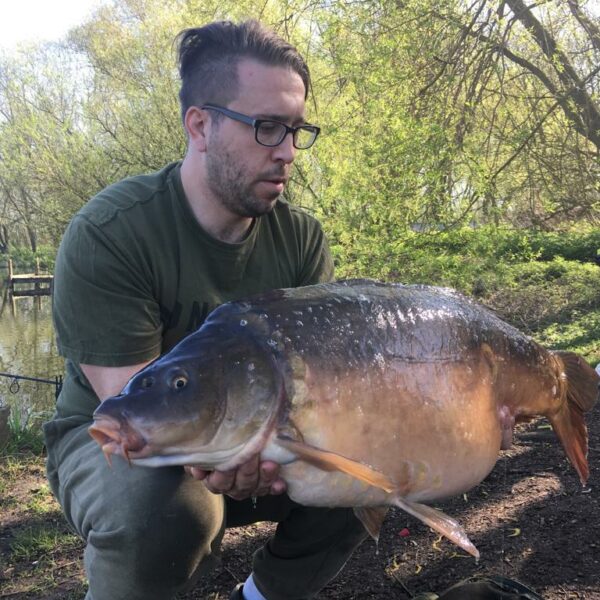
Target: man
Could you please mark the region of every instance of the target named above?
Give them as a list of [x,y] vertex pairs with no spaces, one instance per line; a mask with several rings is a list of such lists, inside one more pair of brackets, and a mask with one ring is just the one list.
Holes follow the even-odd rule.
[[303,508],[288,498],[276,464],[253,458],[235,471],[207,473],[195,467],[151,469],[127,466],[125,461],[115,460],[111,470],[87,430],[97,403],[119,392],[132,375],[200,325],[208,313],[218,304],[272,288],[299,286],[332,279],[332,263],[321,228],[315,219],[280,200],[298,149],[310,148],[320,130],[305,122],[304,107],[310,84],[308,68],[294,47],[253,21],[237,24],[222,22],[184,31],[179,37],[180,97],[188,147],[185,159],[154,174],[125,179],[101,192],[76,215],[66,232],[57,257],[53,308],[59,348],[66,359],[66,376],[54,419],[45,425],[49,480],[70,524],[86,540],[85,563],[89,583],[88,600],[166,600],[188,587],[216,561],[224,528],[264,520],[279,521],[276,534],[254,557],[252,575],[232,593],[232,598],[283,600],[312,597],[337,574],[366,533],[350,509]]

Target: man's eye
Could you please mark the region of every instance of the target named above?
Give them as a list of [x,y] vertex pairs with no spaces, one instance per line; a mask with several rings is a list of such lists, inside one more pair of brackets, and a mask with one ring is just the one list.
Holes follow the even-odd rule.
[[277,123],[273,122],[263,122],[260,127],[263,132],[267,134],[272,133],[279,130],[281,127],[281,125]]

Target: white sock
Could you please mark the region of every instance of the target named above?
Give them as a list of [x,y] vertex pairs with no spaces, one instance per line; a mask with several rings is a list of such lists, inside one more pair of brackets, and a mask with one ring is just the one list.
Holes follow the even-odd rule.
[[256,586],[253,577],[251,573],[245,582],[243,588],[242,592],[245,600],[267,600],[260,592]]

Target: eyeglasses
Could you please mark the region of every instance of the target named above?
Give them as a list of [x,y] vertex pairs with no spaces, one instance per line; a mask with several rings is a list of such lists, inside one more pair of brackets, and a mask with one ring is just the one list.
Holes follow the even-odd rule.
[[306,149],[312,146],[320,132],[320,128],[314,125],[306,124],[296,127],[290,127],[285,124],[278,121],[261,119],[256,119],[229,109],[215,105],[209,104],[205,104],[201,108],[216,111],[232,119],[249,125],[253,127],[255,131],[255,141],[263,146],[274,147],[282,143],[287,134],[291,132],[294,147],[297,149]]

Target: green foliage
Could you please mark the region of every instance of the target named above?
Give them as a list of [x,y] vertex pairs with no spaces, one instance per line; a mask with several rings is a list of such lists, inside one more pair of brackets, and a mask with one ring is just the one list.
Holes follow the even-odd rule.
[[18,247],[10,247],[8,255],[12,259],[14,268],[19,272],[33,272],[36,265],[36,261],[39,261],[39,265],[41,270],[52,272],[54,268],[56,253],[56,249],[49,245],[41,245],[34,253],[30,248],[22,246]]
[[1,455],[13,455],[26,452],[36,455],[41,455],[44,451],[45,444],[41,426],[44,421],[48,420],[51,414],[47,412],[35,412],[13,406],[8,422],[10,434],[8,441],[3,448],[0,448]]
[[589,229],[586,231],[578,228],[576,230],[557,232],[540,232],[532,231],[527,234],[528,242],[533,252],[537,252],[539,260],[551,260],[556,257],[561,257],[567,260],[586,262],[591,262],[595,260],[596,256],[600,256],[600,229]]
[[[592,264],[565,260],[559,257],[551,261],[524,263],[511,265],[500,288],[488,295],[486,299],[493,306],[507,319],[520,328],[536,335],[540,334],[553,324],[563,326],[578,320],[582,322],[582,315],[593,312],[600,309],[600,299],[598,281],[598,267]],[[598,349],[600,351],[600,338],[598,338]]]
[[[491,226],[482,228],[466,228],[430,233],[411,233],[401,240],[387,244],[374,240],[385,251],[379,256],[371,252],[348,260],[348,252],[337,269],[338,277],[365,276],[408,283],[419,283],[446,286],[457,289],[494,309],[501,317],[545,344],[560,349],[568,349],[582,353],[591,363],[600,362],[600,332],[596,313],[600,312],[600,268],[590,259],[596,255],[597,231],[567,231],[560,234],[529,231],[501,230]],[[338,246],[335,251],[339,260],[341,252]]]
[[[578,87],[556,79],[555,67],[565,67],[548,61],[525,28],[502,6],[478,0],[470,5],[453,0],[441,4],[433,0],[304,3],[299,0],[118,0],[102,7],[61,43],[28,47],[0,57],[0,225],[11,223],[12,245],[35,244],[36,237],[56,245],[69,218],[92,194],[121,177],[158,168],[184,155],[185,141],[177,100],[178,83],[173,42],[179,30],[216,19],[258,17],[297,45],[309,62],[315,83],[307,117],[320,123],[324,132],[316,148],[304,157],[287,197],[314,210],[326,223],[340,262],[357,259],[348,269],[385,271],[388,253],[416,226],[424,230],[454,227],[469,223],[529,226],[550,230],[557,222],[580,222],[598,217],[598,161],[593,139],[586,138],[582,120],[598,108],[593,91],[599,75],[592,70],[599,60],[588,30],[559,4],[544,7],[544,24],[580,73],[589,102],[583,109],[574,96],[566,113],[546,85],[565,86],[565,94]],[[498,56],[499,47],[510,49],[517,61]]]
[[589,310],[573,310],[566,321],[557,323],[552,323],[537,333],[537,337],[541,343],[553,348],[572,351],[582,355],[592,366],[600,364],[600,309],[596,308]]

